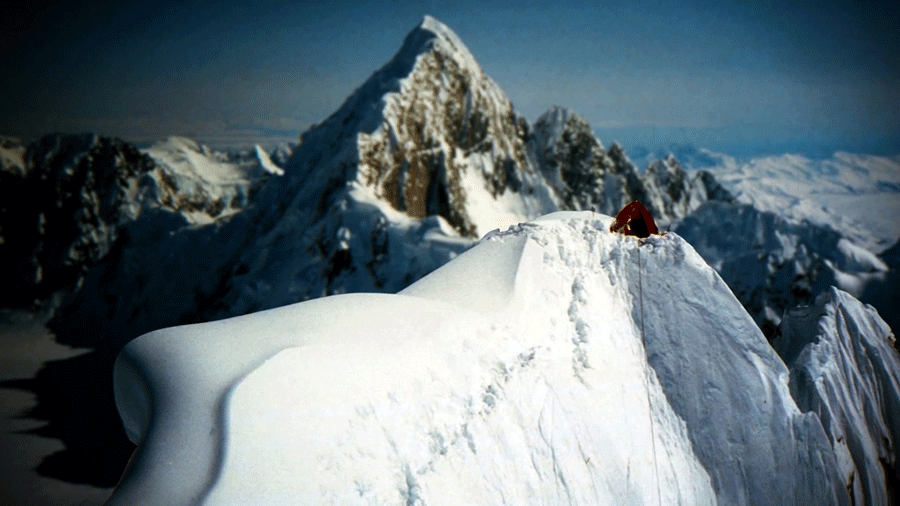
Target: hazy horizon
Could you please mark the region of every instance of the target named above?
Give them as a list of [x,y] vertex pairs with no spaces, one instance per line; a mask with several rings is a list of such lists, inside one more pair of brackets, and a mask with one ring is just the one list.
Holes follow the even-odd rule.
[[894,155],[900,150],[900,32],[894,29],[900,19],[900,6],[895,2],[723,2],[689,1],[677,7],[659,2],[611,2],[599,7],[587,2],[474,2],[446,5],[436,2],[399,2],[387,8],[365,2],[341,2],[312,6],[275,0],[253,2],[92,3],[80,1],[10,6],[0,26],[10,36],[0,51],[7,100],[0,103],[0,133],[28,138],[51,132],[92,132],[144,143],[179,134],[216,147],[296,141],[304,130],[330,116],[352,92],[396,53],[406,34],[428,13],[456,31],[486,72],[506,91],[518,111],[531,122],[552,105],[566,106],[587,119],[603,142],[658,149],[674,144],[692,144],[731,154],[847,151]]

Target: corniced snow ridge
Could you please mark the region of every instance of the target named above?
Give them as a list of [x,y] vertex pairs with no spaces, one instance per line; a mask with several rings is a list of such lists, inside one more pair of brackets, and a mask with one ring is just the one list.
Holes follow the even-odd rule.
[[[136,339],[125,348],[116,364],[116,398],[130,436],[140,447],[110,504],[585,504],[850,504],[861,492],[848,478],[849,461],[835,438],[837,425],[797,396],[809,389],[792,381],[803,359],[784,363],[716,272],[676,233],[640,239],[608,232],[612,218],[588,212],[565,212],[490,234],[471,250],[396,295],[358,294],[329,297],[222,321],[160,330]],[[879,354],[896,352],[876,341],[885,340],[874,312],[841,309],[842,341],[851,347],[875,346]],[[896,367],[869,352],[871,367],[846,360],[841,351],[821,348],[815,353],[858,368],[853,374],[867,385],[881,385],[886,399],[897,399]],[[879,456],[895,463],[893,448],[897,421],[888,408],[861,422],[840,423],[846,441],[872,434],[888,439]],[[814,332],[807,327],[784,349],[801,349]],[[854,474],[873,476],[865,453]],[[850,390],[840,406],[869,401]],[[828,385],[848,385],[844,379],[831,375]],[[854,302],[841,293],[844,307]]]

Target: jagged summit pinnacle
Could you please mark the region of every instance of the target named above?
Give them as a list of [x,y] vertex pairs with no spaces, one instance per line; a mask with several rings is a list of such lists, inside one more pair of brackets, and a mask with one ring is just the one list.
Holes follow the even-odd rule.
[[[400,48],[390,61],[376,71],[346,99],[343,105],[328,118],[301,136],[300,145],[311,144],[318,146],[327,138],[326,143],[331,143],[337,132],[354,137],[358,132],[371,133],[381,125],[383,118],[382,111],[383,107],[382,100],[388,93],[401,93],[412,84],[409,79],[418,66],[422,66],[421,59],[426,55],[439,55],[435,59],[448,63],[453,62],[449,66],[479,80],[490,80],[484,74],[480,66],[464,44],[451,29],[433,17],[426,15],[406,36]],[[303,165],[302,153],[298,150],[293,165]],[[448,64],[436,66],[442,71],[448,71]]]
[[402,78],[406,76],[415,65],[416,61],[420,55],[435,51],[440,52],[443,56],[452,58],[461,66],[480,71],[480,67],[475,59],[463,42],[449,27],[429,15],[425,15],[422,20],[406,37],[399,51],[389,63],[378,72],[389,76]]
[[438,38],[450,43],[459,49],[469,53],[465,46],[456,34],[447,26],[435,18],[429,15],[425,15],[416,30],[430,32]]

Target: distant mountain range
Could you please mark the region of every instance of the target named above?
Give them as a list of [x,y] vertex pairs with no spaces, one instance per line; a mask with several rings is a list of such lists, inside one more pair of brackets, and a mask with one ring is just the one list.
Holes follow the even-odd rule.
[[753,172],[725,155],[688,147],[677,152],[692,166],[711,170],[686,170],[674,155],[648,160],[640,171],[618,143],[605,148],[582,118],[569,109],[553,107],[532,125],[516,112],[503,91],[484,72],[457,36],[440,22],[428,17],[409,34],[395,57],[363,83],[334,114],[301,135],[297,144],[268,154],[259,148],[238,154],[217,153],[189,139],[173,138],[141,150],[120,140],[88,135],[50,135],[27,145],[5,137],[0,148],[0,189],[4,203],[0,215],[0,258],[7,290],[0,305],[12,307],[54,307],[58,323],[89,326],[98,340],[97,321],[115,330],[119,342],[157,327],[236,315],[335,293],[366,291],[396,292],[461,253],[485,234],[557,210],[591,210],[611,216],[633,199],[643,202],[661,226],[685,236],[723,276],[760,325],[773,336],[783,312],[834,283],[861,297],[867,286],[886,280],[889,266],[874,254],[870,233],[795,212],[781,201],[761,198],[738,180],[753,181]]
[[[335,113],[299,136],[297,144],[268,153],[259,147],[240,153],[218,153],[190,139],[172,138],[142,149],[122,140],[91,135],[52,134],[30,143],[0,137],[0,286],[0,306],[46,311],[58,342],[95,349],[97,382],[77,386],[103,392],[112,382],[112,361],[125,343],[148,331],[176,325],[217,320],[325,296],[353,292],[399,292],[488,237],[547,213],[574,209],[612,215],[632,200],[642,201],[662,229],[683,237],[714,268],[770,340],[778,340],[786,310],[813,302],[833,285],[873,305],[896,327],[898,252],[895,206],[900,190],[897,159],[837,155],[832,164],[785,156],[742,162],[703,149],[648,157],[639,170],[620,144],[603,145],[585,120],[569,109],[553,106],[532,125],[516,112],[504,92],[484,72],[455,33],[428,16],[406,38],[397,54],[357,89]],[[658,272],[656,284],[665,286],[667,272]],[[115,413],[110,395],[103,408]]]

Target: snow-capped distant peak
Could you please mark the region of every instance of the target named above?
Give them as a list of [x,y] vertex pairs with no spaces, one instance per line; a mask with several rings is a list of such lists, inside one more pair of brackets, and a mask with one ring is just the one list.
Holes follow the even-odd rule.
[[273,162],[268,154],[257,144],[254,149],[259,164],[262,169],[271,174],[278,175],[284,175],[284,170]]
[[425,15],[418,27],[419,30],[431,32],[438,38],[449,43],[459,51],[465,53],[469,53],[467,48],[455,33],[450,28],[431,16]]

